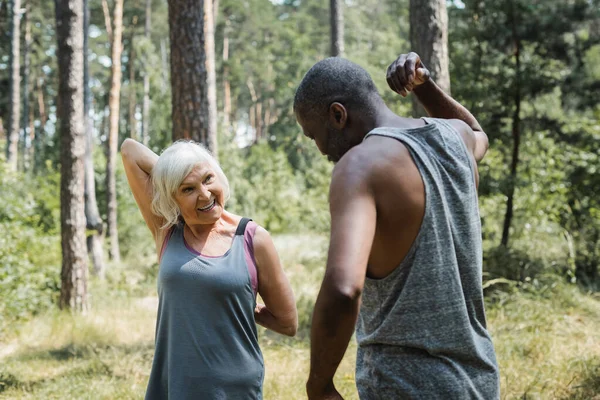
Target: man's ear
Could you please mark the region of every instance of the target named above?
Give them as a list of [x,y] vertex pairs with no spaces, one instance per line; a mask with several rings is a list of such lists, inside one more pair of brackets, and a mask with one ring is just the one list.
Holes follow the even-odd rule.
[[330,122],[334,128],[339,130],[343,129],[346,125],[348,116],[346,108],[342,104],[338,102],[333,102],[329,108],[329,118]]

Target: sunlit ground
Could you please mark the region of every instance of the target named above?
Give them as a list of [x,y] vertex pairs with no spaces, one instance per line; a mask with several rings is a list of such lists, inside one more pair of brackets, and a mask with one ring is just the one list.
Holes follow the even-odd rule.
[[[0,399],[138,399],[143,397],[152,362],[156,303],[154,286],[149,284],[135,291],[136,295],[93,281],[92,288],[94,308],[87,316],[74,316],[57,312],[39,316],[24,324],[10,328],[7,335],[0,339]],[[488,323],[494,338],[501,368],[502,399],[561,399],[600,400],[600,299],[580,292],[577,288],[560,284],[541,295],[519,294],[508,296],[502,302],[488,307]],[[323,271],[326,238],[310,236],[283,236],[276,238],[276,243],[295,290],[300,312],[300,331],[297,338],[288,339],[260,330],[262,348],[266,365],[264,399],[303,399],[309,363],[308,323],[313,301],[316,296]],[[354,364],[356,347],[354,342],[346,355],[337,376],[336,385],[346,399],[357,399],[354,383]],[[128,269],[112,271],[131,285],[134,279],[127,280]]]

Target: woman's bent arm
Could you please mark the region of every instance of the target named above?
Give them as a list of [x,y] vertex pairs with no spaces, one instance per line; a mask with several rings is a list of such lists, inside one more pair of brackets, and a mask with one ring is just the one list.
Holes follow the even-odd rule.
[[157,246],[160,246],[159,239],[161,227],[164,223],[164,219],[156,215],[152,212],[151,203],[152,205],[153,192],[151,176],[152,170],[158,159],[158,155],[142,144],[132,139],[127,138],[121,146],[121,154],[128,182],[132,192],[144,219],[154,238],[157,242]]
[[297,330],[298,323],[296,306],[293,292],[289,282],[283,270],[272,239],[267,231],[259,226],[256,230],[253,240],[254,246],[254,253],[257,265],[258,277],[258,291],[266,305],[258,304],[255,310],[255,318],[257,323],[276,332],[293,337]]

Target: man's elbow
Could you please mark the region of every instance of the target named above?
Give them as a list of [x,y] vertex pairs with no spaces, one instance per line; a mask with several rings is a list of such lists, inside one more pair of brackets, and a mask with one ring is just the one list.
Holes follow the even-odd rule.
[[353,307],[359,302],[362,295],[363,287],[358,285],[350,284],[336,284],[334,283],[325,288],[330,295],[332,300],[336,302],[340,307],[345,305]]

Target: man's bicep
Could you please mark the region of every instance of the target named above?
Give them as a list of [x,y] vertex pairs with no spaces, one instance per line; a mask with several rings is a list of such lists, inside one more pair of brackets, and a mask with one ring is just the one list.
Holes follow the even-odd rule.
[[468,149],[469,149],[477,163],[482,160],[486,153],[488,148],[488,138],[484,131],[478,130],[474,130],[462,120],[455,119],[451,121],[454,127],[460,134]]
[[489,145],[489,141],[486,133],[482,131],[474,131],[475,140],[474,157],[477,162],[481,161],[484,157],[487,152]]
[[364,182],[340,181],[336,182],[332,181],[330,200],[331,224],[331,237],[326,274],[332,278],[339,290],[349,294],[362,291],[368,262],[376,227],[376,209],[375,200],[372,193]]

